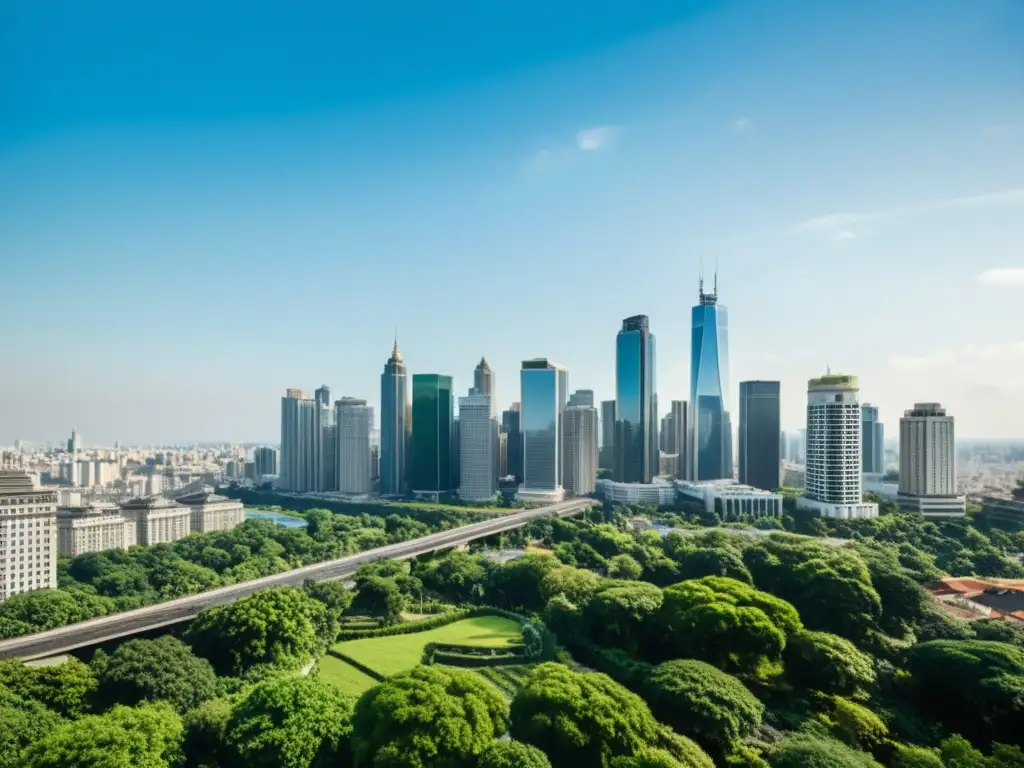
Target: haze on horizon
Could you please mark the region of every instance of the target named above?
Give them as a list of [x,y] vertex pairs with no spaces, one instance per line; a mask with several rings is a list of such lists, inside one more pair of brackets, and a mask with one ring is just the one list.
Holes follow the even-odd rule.
[[956,417],[958,438],[1024,438],[1024,4],[1011,0],[847,3],[644,0],[628,4],[522,2],[506,8],[460,0],[441,14],[406,0],[352,7],[324,3],[287,10],[190,0],[163,8],[114,0],[83,13],[17,0],[6,4],[0,56],[0,322],[5,330],[0,388],[0,443],[64,441],[75,426],[86,444],[191,442],[196,440],[277,441],[284,388],[320,386],[379,405],[379,378],[396,333],[410,372],[450,373],[463,393],[481,356],[495,369],[499,408],[518,399],[519,361],[544,355],[570,368],[570,386],[614,398],[614,340],[623,317],[647,313],[657,344],[659,406],[689,396],[690,315],[699,275],[718,267],[720,300],[729,309],[733,411],[742,379],[781,379],[784,430],[803,426],[807,379],[830,369],[859,375],[862,401],[878,404],[890,437],[904,408],[938,400]]

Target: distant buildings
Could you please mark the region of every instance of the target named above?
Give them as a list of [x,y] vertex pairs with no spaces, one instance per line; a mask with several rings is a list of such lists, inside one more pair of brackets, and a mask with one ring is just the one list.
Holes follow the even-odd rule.
[[85,507],[57,508],[56,515],[58,550],[61,555],[73,557],[89,552],[96,552],[112,549],[126,549],[137,544],[135,522],[121,515],[117,506],[113,504],[94,504]]
[[314,399],[307,399],[302,389],[288,389],[281,401],[281,449],[278,487],[283,490],[297,492],[312,492],[318,490],[321,482],[321,422],[320,417],[321,405]]
[[499,464],[498,447],[498,427],[493,415],[492,397],[488,394],[472,394],[459,399],[459,448],[460,454],[459,469],[460,473],[459,496],[463,500],[475,502],[492,501],[497,491],[497,479]]
[[651,483],[622,483],[606,479],[598,480],[596,492],[607,504],[620,504],[654,506],[668,506],[674,504],[677,497],[676,488],[674,482],[655,477]]
[[414,374],[412,378],[412,431],[409,467],[409,486],[414,493],[434,497],[451,491],[453,483],[454,394],[452,377],[438,374]]
[[716,275],[713,291],[705,294],[701,278],[698,298],[699,302],[692,310],[691,384],[690,391],[691,444],[689,477],[696,480],[733,479],[733,462],[731,418],[728,409],[729,378],[728,357],[728,317],[726,308],[718,304]]
[[773,490],[779,487],[781,468],[781,420],[780,381],[745,381],[740,383],[739,396],[739,482],[765,490]]
[[884,474],[885,466],[884,426],[879,419],[879,407],[864,403],[861,407],[862,437],[862,469],[863,473]]
[[491,416],[496,416],[497,412],[497,405],[495,395],[495,379],[494,372],[483,356],[474,371],[474,386],[475,394],[488,395],[491,399],[491,406],[494,411]]
[[335,419],[337,434],[337,490],[344,494],[363,495],[368,494],[372,491],[371,434],[374,422],[373,408],[361,399],[344,397],[335,402]]
[[147,546],[174,542],[190,534],[192,513],[190,508],[171,500],[158,496],[135,498],[121,506],[121,515],[135,524],[137,544]]
[[663,419],[663,427],[664,441],[661,449],[665,454],[677,457],[667,462],[675,467],[671,475],[684,479],[689,464],[688,459],[689,410],[687,401],[673,400],[671,404],[670,411]]
[[519,403],[514,403],[512,409],[502,412],[502,432],[506,437],[506,465],[504,474],[513,475],[518,482],[522,482],[523,476],[523,437],[521,429],[521,413],[519,409]]
[[390,357],[386,363],[381,378],[380,480],[380,493],[384,495],[399,495],[405,492],[411,423],[408,387],[408,375],[396,340]]
[[0,601],[17,594],[36,589],[57,587],[57,564],[58,542],[56,516],[57,495],[53,490],[41,488],[36,477],[23,471],[0,470]]
[[190,533],[204,533],[229,530],[240,524],[244,521],[244,506],[242,502],[205,491],[199,491],[176,497],[175,501],[190,510]]
[[580,496],[593,493],[596,488],[598,453],[598,413],[595,407],[584,405],[569,405],[562,412],[562,441],[563,487],[566,492]]
[[524,440],[524,477],[519,496],[525,499],[548,500],[560,500],[564,492],[562,482],[562,414],[568,395],[568,370],[543,358],[522,361],[521,373],[521,415]]
[[745,518],[772,517],[781,518],[783,511],[783,496],[729,480],[717,480],[715,481],[681,482],[676,484],[680,497],[703,505],[705,513],[714,513],[723,521],[741,521]]
[[269,475],[278,475],[278,458],[277,451],[270,447],[256,447],[253,452],[253,462],[255,466],[255,472],[257,479]]
[[655,378],[655,337],[650,333],[648,316],[643,315],[625,318],[616,339],[616,414],[614,444],[615,463],[612,477],[618,482],[649,483],[659,472],[657,400]]
[[878,516],[877,504],[863,503],[862,498],[861,442],[861,418],[858,379],[854,376],[829,374],[819,378],[811,379],[808,384],[806,468],[805,494],[798,498],[798,507],[817,512],[820,516],[838,518],[864,518]]
[[567,406],[572,407],[576,406],[593,407],[595,403],[593,390],[585,389],[581,389],[570,394],[568,401]]
[[916,403],[913,409],[906,411],[900,421],[900,462],[898,504],[902,509],[921,513],[927,516],[946,517],[963,516],[965,512],[965,497],[957,495],[954,420],[938,403]]
[[329,387],[325,384],[315,390],[314,394],[314,398],[318,405],[319,405],[323,408],[330,408],[331,404],[331,392]]
[[600,420],[601,440],[599,456],[599,466],[605,469],[612,470],[615,462],[615,452],[614,448],[615,442],[616,402],[613,400],[601,402],[600,413]]

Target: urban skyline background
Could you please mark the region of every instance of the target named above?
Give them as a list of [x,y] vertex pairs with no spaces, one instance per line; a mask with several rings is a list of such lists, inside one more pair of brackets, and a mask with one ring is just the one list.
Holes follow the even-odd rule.
[[424,24],[423,7],[319,9],[319,18],[180,3],[173,14],[119,0],[64,24],[36,2],[10,2],[0,95],[12,118],[0,124],[0,320],[14,373],[0,377],[0,442],[63,440],[74,425],[87,443],[168,443],[206,440],[273,441],[278,429],[275,404],[286,387],[328,385],[379,409],[379,378],[396,328],[409,371],[449,374],[463,393],[482,354],[495,370],[498,407],[516,401],[521,360],[543,355],[571,369],[571,388],[592,388],[600,401],[614,397],[614,336],[622,317],[645,313],[658,340],[658,403],[688,399],[690,320],[698,273],[719,264],[721,301],[730,310],[730,413],[737,413],[738,381],[781,380],[783,429],[803,424],[806,381],[827,369],[855,373],[891,436],[903,411],[924,400],[941,402],[957,418],[959,438],[1024,435],[1024,342],[1019,319],[1024,287],[1024,48],[1024,6],[1012,0],[884,3],[734,2],[518,5],[514,14],[467,1],[443,24]]

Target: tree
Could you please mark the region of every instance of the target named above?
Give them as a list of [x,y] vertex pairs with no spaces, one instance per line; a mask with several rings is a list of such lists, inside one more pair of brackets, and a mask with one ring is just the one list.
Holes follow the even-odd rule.
[[655,667],[644,688],[645,697],[655,715],[678,732],[691,737],[706,749],[720,755],[728,754],[733,744],[759,730],[765,706],[737,679],[702,661],[690,659],[680,659],[666,662]]
[[555,596],[562,595],[575,605],[585,605],[599,589],[602,583],[601,577],[591,571],[569,566],[564,566],[550,570],[542,579],[542,591],[546,602]]
[[481,755],[478,764],[478,768],[551,768],[551,763],[543,752],[535,747],[515,740],[494,741],[487,747]]
[[872,750],[884,743],[889,735],[887,727],[878,716],[869,709],[848,699],[836,696],[833,700],[833,710],[831,714],[831,724],[835,735],[850,746],[867,750]]
[[168,704],[162,702],[131,708],[118,705],[104,715],[88,715],[55,728],[41,739],[29,745],[23,753],[23,768],[171,768],[179,759],[182,725],[181,719]]
[[184,731],[183,747],[184,757],[183,768],[228,768],[231,757],[225,742],[225,736],[233,711],[232,702],[226,698],[217,698],[208,700],[186,713],[183,719]]
[[675,550],[674,557],[679,566],[678,574],[680,579],[694,579],[709,576],[720,576],[732,578],[747,584],[752,584],[752,578],[739,553],[729,546],[715,547],[702,547],[684,546]]
[[0,686],[0,768],[22,768],[21,753],[26,746],[38,740],[60,724],[61,718],[37,701],[23,698]]
[[18,594],[6,599],[0,606],[0,618],[8,620],[12,626],[30,626],[34,632],[64,626],[71,623],[83,621],[110,612],[114,607],[112,601],[94,595],[80,594],[73,595],[63,590],[40,589]]
[[[642,699],[604,674],[576,672],[560,664],[544,663],[535,668],[512,702],[510,734],[513,738],[532,744],[544,751],[556,766],[592,766],[596,768],[609,768],[615,757],[635,757],[647,749],[664,746],[661,728]],[[699,749],[694,746],[695,754],[702,755]]]
[[216,694],[217,679],[210,662],[194,655],[189,647],[176,637],[165,635],[152,640],[140,639],[131,640],[120,646],[109,657],[100,650],[91,664],[98,680],[97,696],[103,708],[118,703],[131,706],[145,701],[166,701],[181,714]]
[[544,577],[551,571],[562,566],[552,556],[529,555],[515,559],[491,570],[487,593],[489,600],[495,605],[513,610],[522,609],[529,611],[536,611],[542,609],[546,602],[543,586]]
[[806,690],[814,690],[829,694],[850,695],[859,690],[869,689],[875,683],[875,674],[871,657],[861,652],[849,641],[836,635],[822,632],[801,631],[794,634],[788,639],[783,656],[787,678],[795,685]]
[[497,736],[505,731],[508,720],[508,706],[495,687],[472,672],[432,666],[420,666],[406,673],[390,678],[363,694],[356,705],[353,721],[353,751],[357,768],[459,768],[472,765]]
[[419,564],[414,568],[414,575],[420,579],[425,588],[447,600],[459,603],[473,602],[481,597],[487,581],[488,571],[487,561],[483,557],[458,550],[454,550],[441,557],[435,558]]
[[912,745],[896,744],[890,763],[890,768],[945,768],[938,753],[932,749]]
[[647,582],[621,582],[607,581],[583,610],[583,617],[590,636],[597,643],[621,648],[634,654],[640,648],[645,625],[656,615],[662,604],[662,590]]
[[368,576],[357,583],[357,592],[351,604],[349,611],[352,615],[367,616],[376,618],[384,625],[394,624],[400,620],[401,613],[405,606],[405,597],[394,579],[377,576]]
[[303,591],[312,598],[323,604],[326,610],[326,635],[323,639],[328,644],[334,641],[340,628],[340,620],[352,603],[354,595],[352,591],[346,588],[342,581],[322,581],[318,582],[307,579],[303,584]]
[[321,647],[321,638],[325,635],[326,607],[293,586],[264,589],[234,603],[202,612],[191,624],[185,638],[198,654],[208,659],[221,674],[241,674],[256,663],[295,667],[306,663]]
[[62,664],[39,666],[28,666],[17,660],[0,661],[0,684],[19,697],[39,702],[61,716],[75,718],[88,712],[90,699],[97,686],[97,681],[90,667],[75,657],[70,657]]
[[795,734],[781,741],[766,755],[771,768],[882,768],[868,753],[858,751],[837,740],[818,737],[808,734]]
[[637,560],[627,554],[613,556],[608,562],[608,576],[613,579],[632,580],[639,579],[644,569]]
[[352,726],[353,701],[331,686],[308,677],[283,677],[265,681],[255,686],[236,706],[226,727],[224,739],[227,751],[235,758],[235,764],[256,768],[331,768],[348,764]]

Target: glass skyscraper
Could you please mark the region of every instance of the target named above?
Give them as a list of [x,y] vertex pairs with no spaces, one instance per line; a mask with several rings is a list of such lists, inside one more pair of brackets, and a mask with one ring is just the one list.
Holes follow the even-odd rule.
[[879,419],[879,407],[864,403],[861,407],[862,435],[862,472],[882,474],[885,470],[884,425]]
[[416,493],[435,494],[448,493],[452,488],[453,469],[454,399],[452,377],[438,374],[414,374],[412,378],[412,430],[409,467],[409,486]]
[[502,431],[507,435],[506,456],[506,463],[507,473],[514,476],[518,482],[522,482],[523,476],[523,439],[521,429],[521,413],[517,410],[510,410],[502,412]]
[[568,397],[568,370],[544,359],[522,361],[521,378],[521,427],[523,434],[523,490],[542,492],[557,492],[562,488],[562,472],[561,416]]
[[657,404],[655,381],[655,337],[650,333],[648,316],[639,315],[624,319],[616,340],[616,413],[614,447],[614,479],[619,482],[638,483],[649,483],[659,471]]
[[781,461],[780,381],[744,381],[739,384],[739,482],[765,490],[773,490],[780,486]]
[[704,293],[703,278],[700,283],[699,302],[692,310],[691,383],[690,389],[692,464],[691,476],[694,480],[727,479],[733,478],[733,463],[731,419],[728,408],[729,386],[727,309],[717,303],[717,275],[712,293]]
[[392,354],[388,360],[381,376],[380,483],[380,493],[384,495],[398,495],[405,492],[406,485],[407,458],[410,424],[407,383],[408,376],[396,339]]

